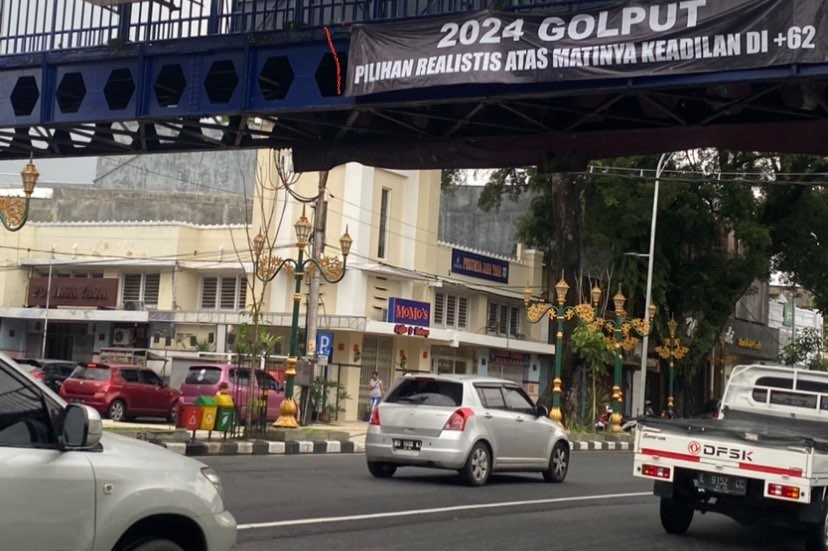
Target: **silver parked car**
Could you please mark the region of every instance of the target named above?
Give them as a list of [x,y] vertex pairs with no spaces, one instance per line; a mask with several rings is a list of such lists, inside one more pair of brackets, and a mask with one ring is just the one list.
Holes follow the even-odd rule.
[[43,384],[25,375],[9,357],[0,352],[0,512],[0,548],[12,550],[157,551],[230,551],[236,543],[236,520],[224,507],[219,477],[207,465],[146,442],[103,432],[99,413],[87,405],[66,403]]
[[519,385],[510,381],[490,377],[437,375],[415,376],[408,375],[397,382],[390,390],[385,399],[372,413],[366,440],[366,456],[368,468],[374,477],[390,478],[399,466],[416,466],[457,470],[468,485],[477,486],[485,484],[492,471],[513,471],[540,472],[548,482],[563,482],[567,473],[571,448],[567,433],[561,425],[549,419],[545,407],[535,405]]

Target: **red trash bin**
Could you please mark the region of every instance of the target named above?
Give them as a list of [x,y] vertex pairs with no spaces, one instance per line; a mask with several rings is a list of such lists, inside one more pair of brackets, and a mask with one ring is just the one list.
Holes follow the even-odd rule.
[[194,430],[198,429],[201,422],[201,417],[203,408],[193,404],[179,404],[178,414],[176,420],[177,421],[176,426],[188,430]]

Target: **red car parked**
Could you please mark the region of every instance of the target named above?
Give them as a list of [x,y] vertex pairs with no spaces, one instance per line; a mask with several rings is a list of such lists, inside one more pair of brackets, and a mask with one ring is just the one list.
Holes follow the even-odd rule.
[[174,423],[180,393],[168,387],[152,369],[134,365],[87,363],[76,368],[60,387],[59,394],[68,402],[79,402],[94,408],[114,421],[123,421],[139,416],[164,418]]
[[[198,397],[203,395],[213,396],[218,392],[222,385],[226,384],[228,393],[233,401],[241,421],[246,420],[246,406],[248,402],[250,368],[238,367],[228,364],[211,365],[199,365],[190,367],[181,389],[181,403],[189,405]],[[260,395],[263,389],[268,389],[267,410],[267,421],[274,421],[279,418],[281,404],[284,398],[284,387],[270,373],[256,369],[255,374],[254,392],[256,396]]]

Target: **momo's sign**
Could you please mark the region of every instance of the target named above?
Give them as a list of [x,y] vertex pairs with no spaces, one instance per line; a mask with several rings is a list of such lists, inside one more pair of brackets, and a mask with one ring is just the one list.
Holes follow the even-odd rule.
[[388,314],[387,321],[392,323],[403,324],[426,327],[430,326],[430,309],[431,305],[428,303],[393,297],[388,299]]
[[606,79],[725,71],[793,65],[828,62],[828,13],[822,0],[655,0],[644,2],[603,2],[596,8],[579,10],[573,1],[542,9],[542,13],[482,11],[394,23],[354,25],[349,50],[347,94],[355,96],[415,88],[465,84],[529,84],[590,79]]

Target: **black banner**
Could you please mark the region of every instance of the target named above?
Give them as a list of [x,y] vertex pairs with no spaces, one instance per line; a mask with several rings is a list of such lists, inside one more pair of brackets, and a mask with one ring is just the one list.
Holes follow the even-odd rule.
[[787,64],[828,62],[828,23],[823,0],[679,0],[648,2],[617,2],[607,9],[578,12],[560,10],[528,14],[488,11],[474,12],[410,22],[355,26],[350,40],[347,94],[356,96],[414,88],[460,84],[487,83],[515,84],[602,78],[665,75],[758,68]]

